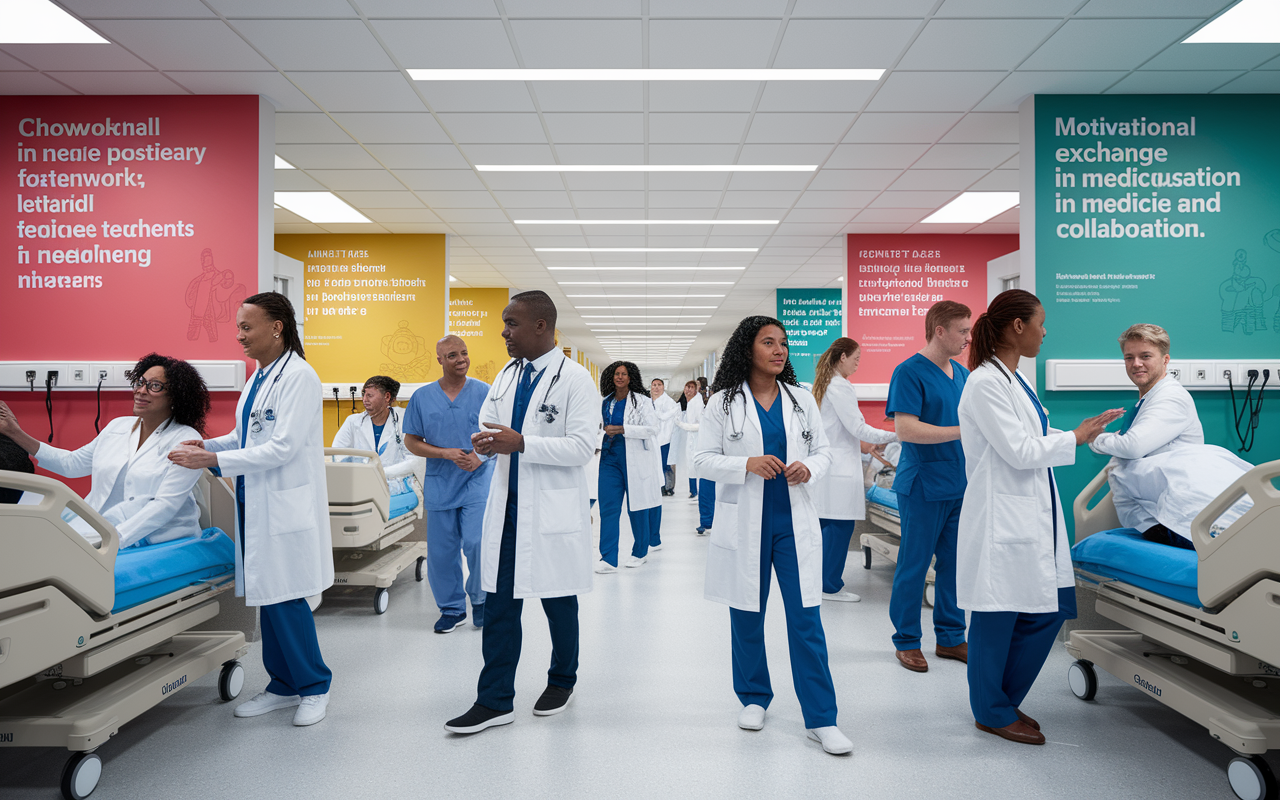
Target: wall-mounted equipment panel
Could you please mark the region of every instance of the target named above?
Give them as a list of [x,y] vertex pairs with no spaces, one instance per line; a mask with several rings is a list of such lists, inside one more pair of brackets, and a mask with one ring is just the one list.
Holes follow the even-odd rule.
[[[137,362],[102,361],[32,362],[12,361],[0,361],[0,391],[44,390],[47,381],[52,377],[53,388],[58,391],[97,390],[101,381],[101,389],[105,391],[131,390],[126,374]],[[190,360],[190,364],[200,372],[210,391],[241,391],[245,382],[245,362],[240,360]]]
[[[1171,359],[1168,372],[1189,390],[1208,390],[1225,391],[1232,387],[1239,389],[1248,388],[1251,378],[1249,373],[1257,373],[1252,377],[1254,389],[1264,386],[1268,390],[1280,388],[1280,357],[1274,360],[1260,359],[1185,360]],[[1123,359],[1049,359],[1046,363],[1046,388],[1051,391],[1133,390],[1134,386],[1128,378]]]

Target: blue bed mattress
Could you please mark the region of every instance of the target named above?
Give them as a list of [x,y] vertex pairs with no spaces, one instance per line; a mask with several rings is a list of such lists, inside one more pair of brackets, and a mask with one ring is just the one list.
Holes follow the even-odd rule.
[[411,511],[417,507],[419,501],[416,493],[411,491],[392,495],[390,504],[391,518],[395,519]]
[[157,544],[132,547],[117,552],[115,568],[115,600],[114,613],[136,606],[187,586],[193,585],[234,572],[235,547],[232,539],[216,528],[208,528],[198,537],[181,539]]
[[1136,529],[1124,528],[1105,531],[1086,537],[1073,547],[1072,554],[1076,566],[1094,574],[1116,579],[1194,607],[1200,607],[1197,585],[1198,557],[1195,551],[1145,541]]
[[867,501],[898,511],[899,508],[897,495],[895,491],[878,485],[873,485],[867,492]]

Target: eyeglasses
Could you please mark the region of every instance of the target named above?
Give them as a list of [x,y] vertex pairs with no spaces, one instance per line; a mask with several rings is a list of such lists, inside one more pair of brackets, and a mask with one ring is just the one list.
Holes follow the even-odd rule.
[[165,391],[168,384],[153,380],[149,381],[140,379],[135,379],[131,381],[131,386],[135,391],[145,386],[149,393],[157,395]]

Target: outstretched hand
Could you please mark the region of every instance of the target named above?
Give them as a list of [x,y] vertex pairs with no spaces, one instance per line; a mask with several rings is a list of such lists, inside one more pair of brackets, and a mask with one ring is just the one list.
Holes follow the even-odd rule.
[[1093,442],[1097,437],[1112,422],[1121,417],[1127,412],[1125,408],[1107,410],[1099,415],[1083,420],[1078,427],[1074,430],[1077,446]]

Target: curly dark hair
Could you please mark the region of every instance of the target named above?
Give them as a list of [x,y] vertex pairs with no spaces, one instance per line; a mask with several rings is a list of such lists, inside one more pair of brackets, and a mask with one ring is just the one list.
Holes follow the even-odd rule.
[[172,417],[177,423],[191,427],[203,434],[206,417],[211,407],[210,396],[206,385],[198,370],[186,361],[158,354],[153,352],[140,359],[134,367],[125,373],[128,380],[141,379],[149,369],[159,366],[165,370],[166,390],[170,398]]
[[401,386],[400,382],[387,376],[377,375],[370,378],[364,383],[363,388],[366,389],[371,386],[375,387],[380,391],[384,392],[390,395],[391,401],[395,401]]
[[[726,414],[735,396],[741,393],[741,386],[750,376],[753,362],[752,355],[756,336],[763,327],[774,325],[785,332],[783,324],[777,319],[765,316],[751,316],[742,320],[727,342],[720,356],[711,389],[712,394],[724,391],[723,406]],[[777,377],[780,382],[794,386],[800,386],[789,356],[783,370]]]
[[627,361],[615,361],[600,372],[600,388],[602,398],[615,393],[616,389],[613,382],[615,373],[618,367],[624,367],[627,371],[629,379],[628,391],[642,397],[649,397],[649,392],[644,386],[639,368],[634,363]]

